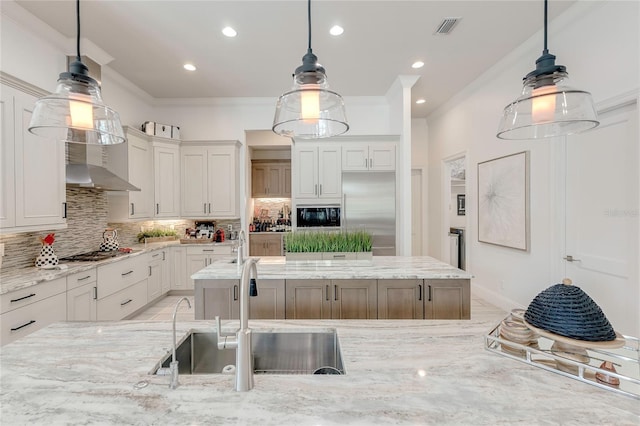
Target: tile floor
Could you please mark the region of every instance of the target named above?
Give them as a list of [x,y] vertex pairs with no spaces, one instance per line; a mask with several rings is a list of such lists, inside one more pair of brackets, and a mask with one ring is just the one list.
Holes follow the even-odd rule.
[[[172,319],[174,309],[177,302],[182,296],[169,295],[155,303],[147,309],[131,319],[136,320],[147,320],[168,321]],[[472,297],[471,304],[471,319],[476,320],[493,320],[496,324],[504,318],[507,313],[499,308],[482,299]],[[186,302],[182,302],[178,308],[177,321],[194,321],[193,296],[187,296],[193,306],[190,310]]]

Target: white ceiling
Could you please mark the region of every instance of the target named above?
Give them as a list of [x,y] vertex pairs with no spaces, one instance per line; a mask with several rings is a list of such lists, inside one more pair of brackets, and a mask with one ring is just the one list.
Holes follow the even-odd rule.
[[[114,58],[109,66],[155,98],[256,97],[276,97],[291,86],[291,76],[307,49],[307,3],[303,0],[273,1],[85,0],[81,2],[82,37],[90,40]],[[312,5],[312,49],[326,69],[330,86],[344,96],[383,96],[399,74],[421,75],[412,92],[413,101],[423,97],[427,103],[412,107],[414,117],[424,117],[542,27],[543,1],[514,0],[508,1],[419,1],[313,0]],[[18,4],[67,37],[75,37],[75,0],[17,0]],[[445,16],[463,18],[449,35],[434,35],[434,31]],[[549,18],[553,19],[576,1],[557,0],[549,4]],[[239,32],[236,38],[226,38],[220,30],[229,24]],[[335,24],[344,26],[344,34],[337,37],[329,35],[328,29]],[[198,69],[190,74],[181,67],[186,62],[193,62]],[[420,70],[411,69],[411,63],[421,59],[426,65]],[[532,70],[536,58],[531,57]]]

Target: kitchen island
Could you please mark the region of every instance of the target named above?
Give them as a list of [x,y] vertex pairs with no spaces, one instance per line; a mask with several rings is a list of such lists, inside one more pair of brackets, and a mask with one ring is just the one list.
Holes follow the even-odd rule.
[[[367,260],[312,260],[290,261],[282,257],[260,257],[257,265],[258,281],[258,297],[250,299],[250,317],[254,319],[464,319],[470,319],[470,282],[471,274],[431,257],[423,256],[376,256]],[[237,263],[232,263],[226,258],[221,258],[191,276],[195,284],[195,319],[213,319],[216,315],[226,319],[239,318],[239,285],[242,269]]]
[[[502,317],[494,315],[487,319],[464,321],[249,321],[254,331],[328,328],[337,329],[346,375],[255,375],[255,389],[241,393],[233,391],[233,375],[181,375],[178,389],[168,389],[169,377],[148,374],[167,352],[171,342],[171,322],[57,323],[2,347],[0,380],[2,385],[0,415],[3,424],[55,425],[60,424],[160,425],[171,424],[253,425],[434,424],[476,425],[487,424],[596,424],[637,425],[640,415],[638,401],[493,354],[483,349],[483,337]],[[194,321],[177,323],[179,338],[192,329],[213,331],[213,321]],[[234,331],[238,325],[237,321],[224,321],[222,331]],[[138,389],[133,385],[146,381],[148,386]]]

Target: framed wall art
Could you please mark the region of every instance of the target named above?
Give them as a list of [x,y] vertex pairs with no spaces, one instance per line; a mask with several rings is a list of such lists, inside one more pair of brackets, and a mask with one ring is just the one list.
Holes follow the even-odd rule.
[[529,152],[525,151],[478,163],[478,241],[512,248],[527,251],[529,247]]

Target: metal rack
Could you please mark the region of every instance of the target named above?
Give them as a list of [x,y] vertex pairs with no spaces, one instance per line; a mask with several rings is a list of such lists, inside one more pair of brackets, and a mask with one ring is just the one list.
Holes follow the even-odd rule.
[[[500,336],[500,325],[496,325],[485,337],[485,348],[489,351],[570,378],[610,391],[626,395],[640,400],[640,342],[638,338],[628,336],[624,336],[625,344],[622,348],[614,349],[588,348],[587,351],[590,359],[589,363],[583,363],[551,353],[551,347],[555,341],[545,337],[538,337],[538,348],[524,345],[510,341]],[[596,373],[601,373],[609,376],[618,378],[620,383],[617,387],[596,381]],[[611,361],[615,365],[617,373],[599,368],[603,361]],[[565,366],[573,366],[576,374],[558,369],[558,362]]]

